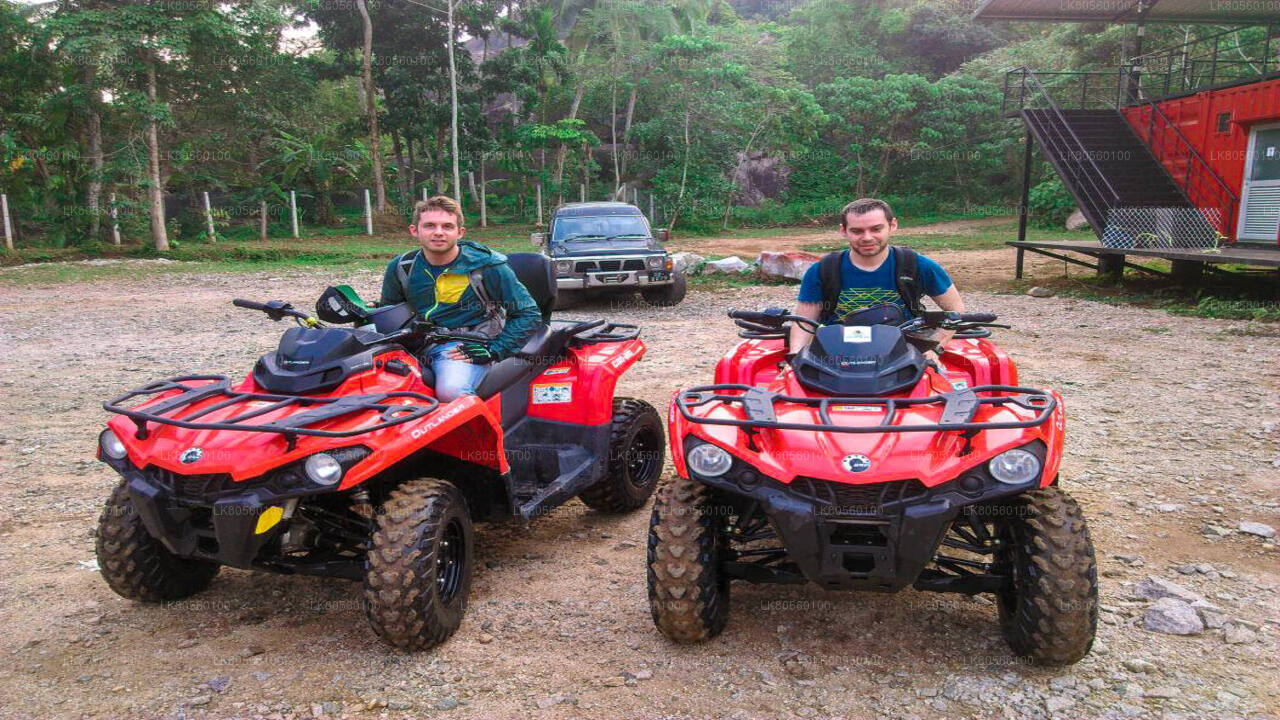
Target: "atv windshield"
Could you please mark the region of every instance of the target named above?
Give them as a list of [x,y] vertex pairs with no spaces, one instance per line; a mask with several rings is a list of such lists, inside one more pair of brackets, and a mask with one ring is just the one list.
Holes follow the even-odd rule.
[[575,244],[597,242],[609,242],[611,245],[640,248],[648,247],[651,236],[647,222],[642,215],[614,215],[610,216],[561,217],[555,221],[552,239],[553,243]]

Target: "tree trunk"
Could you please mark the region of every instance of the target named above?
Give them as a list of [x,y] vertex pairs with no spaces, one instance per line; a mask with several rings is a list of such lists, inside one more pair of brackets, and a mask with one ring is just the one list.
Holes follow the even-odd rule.
[[458,118],[457,77],[454,50],[454,14],[455,0],[447,0],[448,15],[447,26],[447,42],[450,78],[451,106],[451,145],[453,188],[455,201],[461,204],[462,198],[459,159]]
[[684,123],[684,141],[686,151],[682,171],[681,181],[677,198],[675,210],[668,227],[669,230],[674,230],[682,210],[683,199],[686,188],[688,169],[691,153],[691,144],[689,130],[691,113],[686,109]]
[[[726,202],[726,207],[722,224],[722,229],[728,229],[729,220],[733,203],[733,196],[738,188],[735,171],[735,177],[728,195]],[[757,126],[749,140],[743,152],[744,160],[748,158],[752,146],[768,120],[770,116],[766,116]]]
[[479,191],[480,193],[480,206],[481,228],[488,228],[487,217],[487,190],[485,172],[485,157],[482,153],[479,165],[480,183]]
[[414,202],[409,176],[409,172],[406,163],[399,131],[393,130],[391,134],[393,142],[393,150],[397,166],[397,182],[401,195],[401,203],[407,203],[410,210]]
[[629,148],[629,141],[637,98],[638,86],[633,86],[630,92],[625,116],[625,120],[623,136],[623,154],[620,175],[625,177],[627,170],[627,164]]
[[361,16],[363,25],[363,55],[362,59],[363,79],[370,137],[370,151],[372,160],[376,201],[375,209],[379,214],[386,211],[386,196],[380,148],[380,139],[376,103],[376,92],[372,75],[372,47],[373,39],[372,26],[367,7],[367,0],[357,0],[356,4]]
[[412,135],[406,133],[405,139],[407,146],[409,169],[410,206],[411,206],[417,201],[417,184],[416,180],[417,172],[417,165],[414,150],[415,143]]
[[99,239],[101,230],[101,203],[103,168],[104,161],[101,145],[101,117],[96,108],[90,112],[88,120],[89,148],[91,163],[91,172],[87,195],[87,205],[90,216],[90,226],[89,233],[90,239],[95,241]]
[[101,228],[101,203],[103,168],[103,158],[101,146],[101,117],[98,111],[95,77],[92,65],[86,64],[82,74],[82,81],[87,90],[88,102],[86,128],[91,166],[86,198],[86,204],[89,214],[89,240],[94,241],[99,239]]
[[[558,147],[555,162],[555,172],[554,179],[557,187],[561,202],[563,202],[563,192],[562,185],[564,168],[566,161],[568,148],[566,142],[561,142]],[[583,84],[579,83],[572,101],[570,110],[566,119],[571,120],[576,119],[585,88]]]
[[[148,165],[150,208],[152,236],[156,251],[164,252],[170,250],[165,223],[165,210],[160,165],[158,131],[153,109],[149,109],[147,128]],[[153,56],[149,60],[146,71],[148,100],[153,107],[157,101],[155,60]]]
[[613,193],[613,197],[616,198],[621,184],[621,175],[619,161],[617,127],[618,116],[617,109],[617,86],[616,81],[612,84],[611,97],[611,137],[612,157],[615,181]]
[[264,243],[268,240],[268,202],[264,199],[260,201],[259,212],[259,240]]

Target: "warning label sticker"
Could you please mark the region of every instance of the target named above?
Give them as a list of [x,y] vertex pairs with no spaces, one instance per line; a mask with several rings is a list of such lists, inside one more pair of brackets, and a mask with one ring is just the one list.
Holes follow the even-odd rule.
[[572,384],[568,383],[537,385],[532,386],[532,404],[556,404],[572,402]]

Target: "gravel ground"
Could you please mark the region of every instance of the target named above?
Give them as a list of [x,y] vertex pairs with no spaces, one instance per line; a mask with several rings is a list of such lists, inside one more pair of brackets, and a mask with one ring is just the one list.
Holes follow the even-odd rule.
[[[278,274],[162,275],[78,285],[0,287],[0,568],[1,716],[536,717],[1231,717],[1280,717],[1280,598],[1276,540],[1238,531],[1241,522],[1280,526],[1277,354],[1280,342],[1276,329],[1068,299],[967,293],[971,309],[995,311],[1014,326],[997,339],[1020,362],[1023,384],[1057,387],[1066,398],[1069,421],[1063,484],[1086,508],[1098,552],[1103,610],[1094,652],[1072,668],[1045,671],[1016,661],[999,638],[994,607],[987,600],[904,591],[894,595],[828,593],[815,588],[735,585],[732,618],[723,637],[695,648],[672,645],[655,631],[643,592],[647,510],[619,518],[596,514],[575,501],[528,527],[482,527],[470,612],[456,637],[430,653],[402,654],[386,649],[365,626],[356,584],[224,570],[208,592],[167,606],[144,606],[117,598],[93,568],[93,534],[99,507],[117,478],[91,455],[105,416],[100,401],[149,379],[196,371],[242,374],[284,328],[229,304],[231,297],[282,298],[307,307],[333,271],[303,270]],[[775,286],[693,294],[677,309],[597,304],[567,313],[576,317],[606,316],[642,324],[649,352],[619,389],[664,408],[676,387],[710,379],[714,362],[737,339],[724,309],[790,303],[795,289]],[[1218,609],[1201,611],[1211,628],[1177,636],[1147,631],[1148,609],[1161,594],[1204,599]],[[378,279],[367,272],[355,284],[371,293]]]

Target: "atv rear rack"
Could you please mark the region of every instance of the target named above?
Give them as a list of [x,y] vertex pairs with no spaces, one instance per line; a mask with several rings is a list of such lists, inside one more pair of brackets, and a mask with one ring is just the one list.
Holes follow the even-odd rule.
[[[102,404],[105,410],[129,417],[137,428],[136,437],[143,440],[148,436],[147,423],[151,422],[189,429],[276,433],[285,436],[290,451],[296,446],[298,436],[349,437],[369,433],[421,418],[433,412],[440,404],[435,398],[415,392],[396,392],[328,398],[232,391],[227,377],[219,375],[189,375],[153,382]],[[315,424],[363,412],[378,412],[381,422],[373,426],[343,431],[313,429]],[[195,422],[199,418],[213,412],[246,402],[266,402],[266,406],[255,408],[220,422]],[[142,396],[152,396],[174,390],[181,392],[143,410],[123,407],[121,403]],[[264,424],[247,424],[248,420],[291,406],[315,408]],[[224,399],[187,416],[173,417],[174,413],[197,403],[219,397]],[[412,405],[392,404],[388,401],[405,397],[416,402]],[[201,385],[187,384],[208,381]]]
[[[677,409],[686,420],[700,424],[733,426],[751,429],[774,429],[850,433],[888,433],[961,431],[970,437],[982,430],[1028,428],[1042,425],[1049,420],[1057,404],[1055,398],[1047,392],[1031,388],[995,385],[979,386],[923,398],[848,397],[800,397],[781,395],[756,386],[737,384],[722,384],[695,387],[679,392],[676,398]],[[873,405],[886,408],[879,424],[858,426],[838,425],[831,420],[830,407],[834,405]],[[1034,419],[1024,421],[974,422],[973,418],[981,405],[1014,405],[1038,413]],[[897,413],[900,408],[943,403],[941,422],[927,424],[896,425]],[[774,407],[776,403],[788,403],[818,408],[820,424],[779,422]],[[728,404],[741,403],[749,419],[696,417],[689,409],[713,402]],[[978,397],[983,392],[998,392],[1011,394],[989,397]]]

